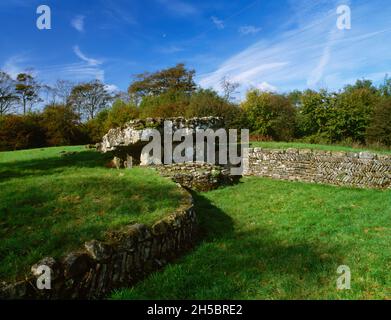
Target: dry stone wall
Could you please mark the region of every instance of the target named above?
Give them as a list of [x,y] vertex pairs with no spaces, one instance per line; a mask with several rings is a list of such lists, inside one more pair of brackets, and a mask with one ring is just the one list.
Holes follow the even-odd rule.
[[186,188],[198,191],[210,191],[218,188],[222,186],[231,185],[237,183],[241,176],[234,176],[230,175],[230,168],[215,165],[203,162],[190,162],[188,163],[182,163],[167,165],[156,166],[156,168],[161,175],[170,178],[175,182]]
[[[196,238],[197,228],[196,215],[192,198],[186,191],[188,196],[181,207],[176,212],[157,222],[151,227],[139,224],[131,225],[119,231],[109,233],[107,240],[103,242],[94,240],[88,242],[79,250],[68,254],[58,261],[50,257],[45,258],[31,268],[32,274],[28,279],[12,284],[0,284],[0,299],[93,299],[105,297],[116,288],[129,287],[152,272],[157,270],[192,247]],[[50,290],[38,290],[36,283],[39,276],[38,268],[41,264],[50,267],[52,279]]]
[[358,187],[367,188],[380,188],[382,189],[391,188],[391,155],[384,155],[367,152],[353,153],[355,152],[342,152],[302,149],[288,149],[284,150],[276,149],[250,148],[248,162],[245,169],[244,175],[268,177],[278,179],[309,182]]

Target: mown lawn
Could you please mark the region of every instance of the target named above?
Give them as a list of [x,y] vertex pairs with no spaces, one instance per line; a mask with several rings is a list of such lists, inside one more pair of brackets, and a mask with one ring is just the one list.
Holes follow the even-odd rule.
[[257,147],[273,149],[284,149],[288,148],[307,149],[321,150],[330,151],[336,151],[355,152],[368,151],[381,154],[391,154],[391,150],[376,148],[355,148],[346,146],[338,145],[331,145],[313,144],[297,142],[278,142],[273,141],[269,142],[250,142],[250,147]]
[[[193,251],[161,272],[155,273],[132,289],[126,289],[115,292],[111,298],[116,299],[391,299],[391,191],[365,190],[255,178],[243,178],[241,183],[235,186],[195,195],[198,214],[203,233],[203,239]],[[340,291],[336,289],[337,267],[345,264],[351,268],[351,290]]]
[[[150,224],[167,214],[173,212],[179,205],[183,194],[172,181],[159,176],[150,169],[135,168],[131,170],[108,169],[103,165],[108,161],[107,156],[79,147],[61,147],[0,153],[0,280],[12,281],[29,271],[30,266],[45,256],[60,257],[72,249],[79,248],[87,240],[104,238],[105,232],[135,222]],[[65,156],[62,151],[69,152]]]

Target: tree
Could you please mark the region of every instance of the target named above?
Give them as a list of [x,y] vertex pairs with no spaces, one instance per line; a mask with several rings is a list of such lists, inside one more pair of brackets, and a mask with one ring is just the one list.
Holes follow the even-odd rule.
[[107,120],[109,113],[109,109],[104,109],[99,112],[98,113],[94,119],[91,119],[85,123],[85,127],[87,131],[90,142],[91,143],[97,143],[102,141],[102,137],[108,132],[107,124]]
[[13,106],[18,100],[18,96],[16,95],[15,86],[15,81],[6,73],[2,71],[0,71],[0,116],[2,116],[9,112]]
[[305,90],[299,97],[299,101],[295,101],[298,106],[298,129],[300,135],[309,136],[318,136],[318,138],[323,137],[323,135],[327,135],[327,124],[334,115],[335,95],[325,90],[320,90],[319,92],[311,90]]
[[69,99],[70,104],[71,104],[76,112],[80,115],[82,115],[89,120],[94,118],[99,111],[107,107],[112,100],[111,96],[107,90],[104,84],[98,80],[95,80],[90,82],[77,85],[72,90]]
[[135,106],[130,103],[126,103],[118,98],[113,104],[112,108],[109,111],[105,127],[109,130],[109,129],[119,127],[123,125],[129,121],[137,118],[139,114],[139,111],[136,106]]
[[20,115],[7,115],[1,118],[0,133],[0,151],[15,150],[34,148],[42,147],[45,146],[45,132],[40,124],[41,120],[41,115],[32,113],[24,116]]
[[365,143],[365,134],[368,127],[375,107],[378,103],[380,99],[377,90],[374,90],[372,86],[358,86],[353,89],[349,88],[338,95],[335,101],[335,115],[328,120],[328,130],[331,138],[331,142],[342,141],[350,141],[362,143]]
[[81,132],[80,133],[79,117],[69,106],[65,105],[56,104],[52,104],[45,107],[42,113],[42,120],[41,124],[45,130],[46,136],[47,145],[52,146],[71,145],[80,142]]
[[366,134],[366,138],[367,142],[372,143],[377,143],[382,144],[387,146],[391,146],[391,98],[389,97],[383,100],[375,106],[375,108],[371,118],[370,124],[367,130]]
[[138,104],[143,96],[160,95],[169,92],[190,94],[196,89],[196,85],[193,79],[195,72],[194,70],[187,70],[183,64],[178,64],[174,67],[161,70],[154,73],[148,73],[148,72],[136,75],[136,80],[130,85],[128,90],[129,94]]
[[384,79],[383,84],[380,85],[379,90],[381,95],[385,97],[391,97],[391,78],[387,77],[389,76],[387,74]]
[[371,80],[363,79],[358,79],[354,85],[349,85],[345,86],[344,91],[345,92],[351,92],[355,90],[362,89],[366,89],[372,93],[375,94],[378,92],[378,89],[374,86],[372,81]]
[[249,91],[246,96],[246,100],[241,105],[242,109],[246,112],[251,130],[255,133],[266,137],[269,136],[276,140],[281,140],[288,141],[293,138],[295,129],[295,110],[288,99],[284,96],[268,92],[265,92],[255,89]]
[[39,94],[41,87],[31,74],[25,73],[18,74],[16,79],[17,81],[15,86],[15,90],[20,102],[22,103],[23,110],[23,114],[26,114],[26,112],[31,110],[34,104],[42,101]]
[[139,107],[140,112],[140,116],[143,118],[151,117],[164,118],[173,117],[184,116],[185,111],[189,104],[189,95],[182,92],[169,91],[158,95],[152,95],[143,97]]
[[52,99],[51,103],[54,104],[67,104],[71,95],[73,87],[75,86],[75,83],[71,81],[67,80],[57,80],[53,87],[52,88]]
[[228,101],[229,101],[234,98],[231,96],[237,92],[236,91],[240,85],[240,84],[235,82],[231,82],[227,76],[225,76],[220,80],[220,84],[223,90],[224,98]]
[[294,107],[299,108],[301,107],[302,99],[303,92],[299,90],[293,90],[286,95],[287,97]]
[[237,128],[242,126],[241,118],[242,114],[242,110],[236,105],[230,102],[224,98],[219,96],[216,92],[210,89],[199,89],[194,93],[192,94],[189,105],[186,109],[185,116],[189,118],[196,117],[202,117],[213,116],[220,117],[224,118],[224,121],[227,128]]

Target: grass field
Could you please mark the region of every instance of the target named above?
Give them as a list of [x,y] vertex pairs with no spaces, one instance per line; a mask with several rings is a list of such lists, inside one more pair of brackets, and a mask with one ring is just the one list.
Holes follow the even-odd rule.
[[[153,274],[132,289],[123,289],[112,294],[112,299],[387,299],[391,299],[391,191],[355,189],[266,179],[255,177],[242,179],[239,184],[206,193],[194,193],[196,208],[201,227],[200,241],[194,250],[160,272]],[[82,147],[52,148],[0,153],[0,280],[14,280],[44,256],[60,257],[67,251],[79,247],[86,240],[104,237],[105,231],[133,222],[151,223],[176,208],[182,195],[173,183],[156,175],[152,170],[139,168],[119,171],[103,167],[108,157]],[[351,290],[342,291],[336,290],[337,268],[341,265],[348,265],[352,271]],[[279,144],[267,144],[272,148],[301,146]]]
[[[385,191],[354,189],[294,182],[278,181],[255,177],[242,179],[242,183],[235,186],[195,195],[198,214],[203,232],[203,239],[193,252],[166,268],[163,272],[155,273],[132,289],[124,289],[113,294],[113,299],[391,299],[391,190]],[[336,290],[337,267],[345,264],[351,268],[351,290]]]
[[338,145],[328,145],[314,144],[295,142],[277,142],[273,141],[271,142],[250,142],[250,146],[255,148],[256,147],[266,148],[273,149],[284,149],[288,148],[307,149],[321,150],[330,151],[339,151],[352,152],[369,151],[382,154],[391,154],[391,150],[387,150],[383,148],[355,148],[346,146]]
[[[0,280],[14,280],[25,272],[29,271],[29,267],[45,256],[61,257],[69,250],[80,247],[84,241],[103,238],[105,231],[119,228],[124,225],[136,222],[149,224],[178,208],[183,195],[174,183],[159,176],[153,170],[138,168],[120,171],[103,167],[108,157],[96,152],[79,147],[52,148],[0,153]],[[76,152],[65,155],[60,152]]]

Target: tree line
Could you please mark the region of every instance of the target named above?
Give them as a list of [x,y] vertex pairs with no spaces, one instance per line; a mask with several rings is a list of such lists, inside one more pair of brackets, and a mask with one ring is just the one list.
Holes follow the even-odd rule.
[[188,117],[219,116],[224,117],[227,128],[249,128],[253,139],[262,140],[290,141],[297,140],[313,143],[332,143],[391,146],[391,80],[387,76],[381,86],[374,86],[370,80],[358,80],[355,84],[347,86],[337,92],[326,90],[314,90],[294,91],[284,94],[251,89],[247,92],[245,100],[239,103],[233,98],[239,85],[224,77],[221,81],[222,95],[213,90],[198,87],[194,81],[195,71],[188,69],[182,63],[171,68],[136,75],[126,92],[111,93],[105,84],[97,80],[82,83],[60,80],[51,86],[40,83],[31,73],[22,73],[13,78],[5,72],[0,71],[0,150],[13,150],[47,146],[72,145],[98,142],[108,130],[122,125],[128,121],[137,118],[160,117]]

